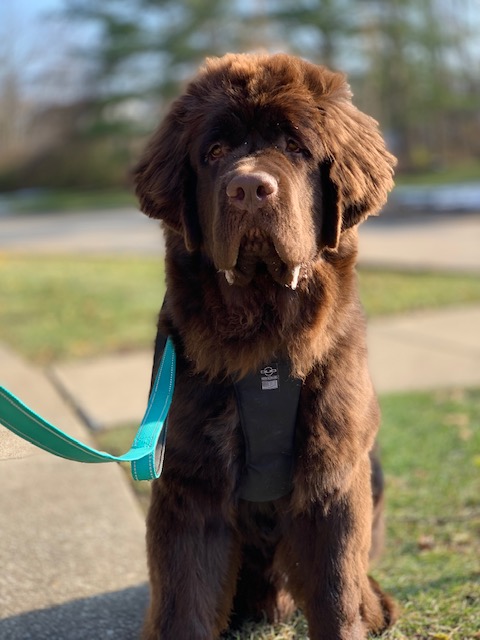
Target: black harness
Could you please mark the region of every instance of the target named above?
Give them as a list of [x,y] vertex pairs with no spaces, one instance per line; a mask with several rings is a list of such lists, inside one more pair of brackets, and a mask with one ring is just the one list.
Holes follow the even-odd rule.
[[249,375],[234,384],[236,399],[245,441],[245,467],[240,488],[240,497],[245,500],[256,502],[275,500],[289,493],[292,488],[294,435],[301,384],[301,380],[290,377],[290,366],[288,361],[279,360],[268,364],[255,373]]
[[[289,493],[292,488],[294,458],[293,454],[296,419],[299,399],[302,383],[300,379],[292,378],[290,374],[290,365],[288,361],[279,359],[264,366],[256,372],[248,375],[233,384],[239,414],[245,443],[245,466],[240,485],[240,496],[244,501],[261,502],[275,500]],[[166,339],[159,331],[156,338],[152,381],[161,359]],[[165,439],[159,443],[160,455],[164,455]]]

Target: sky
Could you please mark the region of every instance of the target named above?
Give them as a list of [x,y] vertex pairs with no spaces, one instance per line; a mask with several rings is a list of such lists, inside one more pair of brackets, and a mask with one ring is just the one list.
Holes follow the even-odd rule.
[[63,4],[63,0],[2,0],[0,11],[0,16],[5,12],[7,15],[13,13],[19,18],[30,21],[34,20],[40,16],[43,12],[47,12],[51,10],[59,9]]
[[[49,16],[62,8],[64,0],[0,0],[0,31],[3,47],[8,47],[10,51],[15,51],[16,55],[22,55],[33,45],[37,44],[37,39],[41,39],[45,31],[45,27],[51,20]],[[49,47],[45,47],[45,42],[43,42],[44,54],[47,54],[47,50],[55,46],[55,42],[49,42]]]
[[88,28],[54,18],[65,6],[64,0],[0,0],[0,61],[1,65],[0,74],[10,71],[16,76],[18,84],[26,98],[30,97],[37,101],[49,100],[54,92],[56,100],[69,100],[79,88],[78,83],[73,81],[73,75],[77,70],[69,62],[68,52],[73,45],[83,43],[91,34]]
[[0,33],[6,29],[15,32],[16,37],[20,37],[20,40],[33,38],[41,20],[51,12],[58,11],[63,5],[63,0],[0,0]]

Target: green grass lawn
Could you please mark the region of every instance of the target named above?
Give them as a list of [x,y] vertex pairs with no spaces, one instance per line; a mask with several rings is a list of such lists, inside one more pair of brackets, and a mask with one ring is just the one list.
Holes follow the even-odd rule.
[[466,640],[480,637],[480,390],[390,395],[382,399],[383,421],[380,439],[387,481],[388,543],[383,560],[373,573],[396,597],[402,605],[403,615],[396,628],[384,636],[389,639],[406,639]]
[[480,174],[480,162],[476,160],[461,162],[456,162],[447,167],[442,168],[435,171],[430,170],[428,171],[413,173],[400,173],[395,176],[395,181],[397,185],[407,186],[435,186],[445,184],[459,184],[467,182],[478,182]]
[[[383,421],[380,438],[384,468],[386,475],[387,541],[383,558],[371,572],[401,605],[402,613],[399,622],[382,637],[386,640],[472,640],[480,638],[480,389],[387,395],[381,398]],[[292,624],[279,626],[251,626],[231,638],[237,640],[302,640],[308,637],[304,618],[299,614]],[[125,452],[133,439],[134,427],[126,428],[99,435],[99,445],[115,453]],[[149,483],[134,483],[143,505],[148,502]]]
[[[151,346],[154,337],[156,318],[164,293],[164,279],[163,262],[155,258],[26,256],[3,253],[0,258],[0,339],[34,361],[43,364],[58,360]],[[480,302],[480,279],[474,276],[431,273],[406,273],[372,270],[362,270],[359,275],[362,298],[369,317],[435,307]]]
[[6,197],[10,209],[18,213],[32,213],[55,212],[63,213],[67,211],[86,211],[120,207],[137,207],[137,201],[132,191],[118,189],[90,190],[52,190],[47,189],[43,190],[33,190],[27,193]]
[[16,257],[9,254],[0,255],[0,340],[7,343],[32,360],[44,364],[63,358],[75,358],[151,346],[155,336],[156,319],[164,291],[164,261],[152,259],[87,257]]

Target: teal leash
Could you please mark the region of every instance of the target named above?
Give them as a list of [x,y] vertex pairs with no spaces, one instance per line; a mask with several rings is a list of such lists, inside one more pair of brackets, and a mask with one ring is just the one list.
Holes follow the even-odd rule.
[[0,385],[0,423],[14,433],[33,444],[55,455],[71,460],[88,463],[119,462],[131,462],[131,472],[134,480],[151,480],[159,477],[162,472],[166,433],[166,421],[172,400],[175,383],[176,355],[172,340],[168,338],[150,396],[146,411],[130,450],[121,456],[115,456],[95,449],[70,436],[44,419],[3,386]]

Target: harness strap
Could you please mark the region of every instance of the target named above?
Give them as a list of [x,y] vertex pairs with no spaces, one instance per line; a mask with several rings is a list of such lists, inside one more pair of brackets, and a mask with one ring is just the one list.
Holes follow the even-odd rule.
[[70,436],[44,419],[4,387],[0,385],[0,423],[16,434],[35,445],[55,455],[75,461],[90,463],[97,463],[115,461],[131,461],[131,470],[134,480],[151,480],[160,476],[163,465],[166,431],[166,420],[173,396],[175,381],[176,355],[172,340],[168,338],[160,365],[150,395],[146,411],[130,450],[121,456],[115,456],[95,449]]

